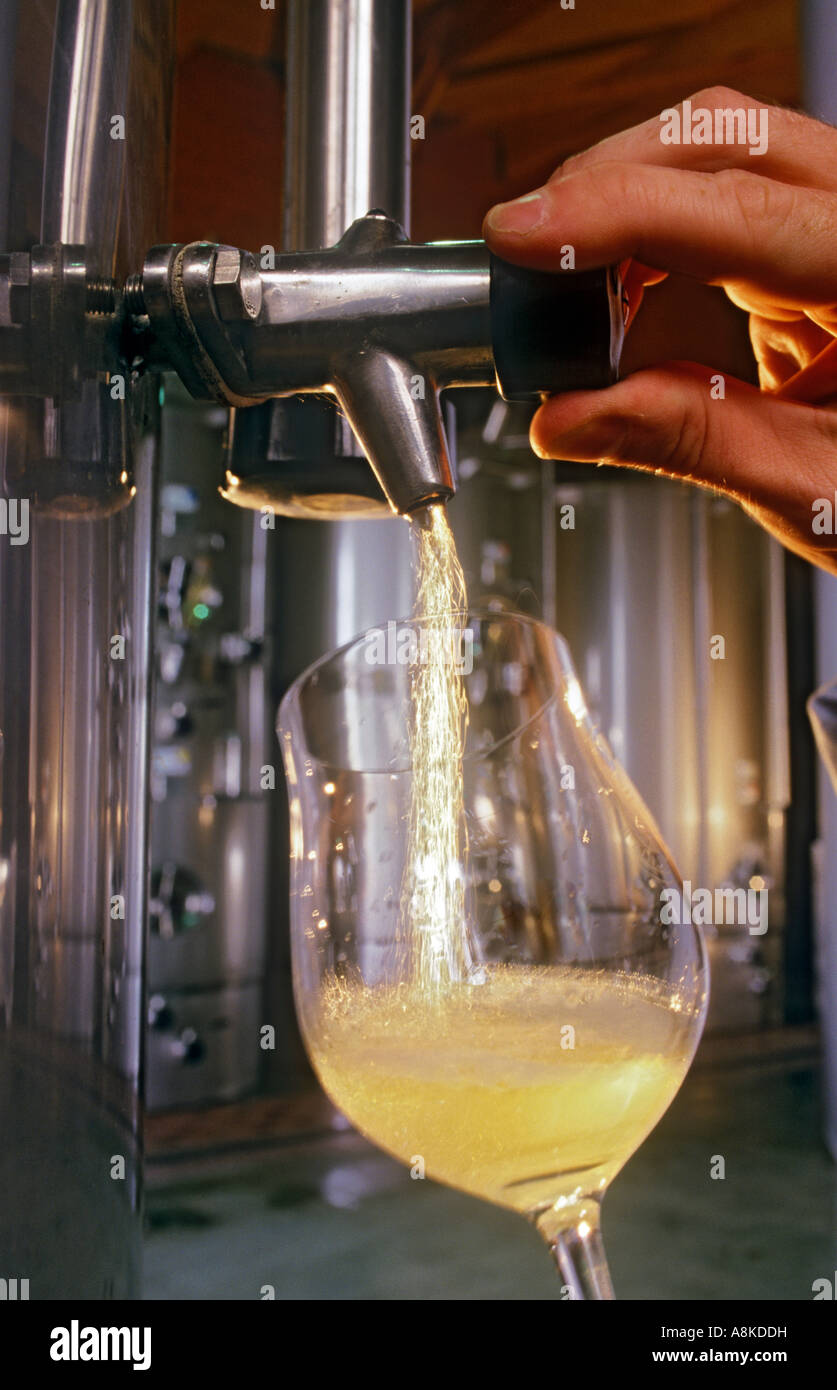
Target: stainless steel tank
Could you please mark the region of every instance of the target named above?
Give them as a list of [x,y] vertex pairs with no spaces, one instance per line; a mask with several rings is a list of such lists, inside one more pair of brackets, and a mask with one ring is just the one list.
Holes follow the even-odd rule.
[[[140,1218],[140,1146],[151,594],[158,402],[156,384],[99,379],[86,380],[76,400],[4,399],[0,404],[3,497],[28,510],[29,533],[25,544],[0,535],[0,727],[3,737],[0,850],[0,1276],[29,1280],[30,1298],[129,1297],[138,1289]],[[123,275],[163,233],[173,9],[165,0],[69,0],[36,5],[0,4],[0,225],[3,250],[25,251],[39,242],[83,245],[88,276]]]

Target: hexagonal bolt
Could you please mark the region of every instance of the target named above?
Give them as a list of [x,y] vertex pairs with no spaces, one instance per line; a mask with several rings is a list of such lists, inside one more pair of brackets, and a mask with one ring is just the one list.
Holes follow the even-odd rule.
[[262,282],[253,257],[248,252],[243,254],[236,248],[221,246],[217,250],[213,272],[213,290],[218,311],[221,318],[228,321],[243,321],[256,319],[260,312],[262,300]]

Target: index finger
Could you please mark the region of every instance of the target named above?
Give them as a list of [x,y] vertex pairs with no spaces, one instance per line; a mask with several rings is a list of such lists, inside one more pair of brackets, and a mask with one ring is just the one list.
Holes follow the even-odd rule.
[[833,252],[837,227],[837,196],[820,190],[801,188],[735,169],[711,173],[608,161],[555,178],[527,198],[493,208],[485,219],[485,236],[493,251],[505,259],[540,270],[559,270],[571,245],[577,271],[632,259],[658,269],[683,273],[713,284],[736,286],[766,294],[781,308],[811,307],[837,301],[837,258]]

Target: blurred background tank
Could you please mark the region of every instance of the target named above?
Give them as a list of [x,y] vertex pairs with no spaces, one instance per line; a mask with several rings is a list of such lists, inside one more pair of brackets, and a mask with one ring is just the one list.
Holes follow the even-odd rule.
[[684,878],[696,886],[769,889],[769,930],[763,938],[733,924],[708,929],[713,976],[709,1030],[740,1032],[784,1022],[786,821],[790,805],[790,744],[787,676],[785,562],[783,551],[731,503],[674,483],[608,469],[541,463],[529,451],[527,408],[479,401],[475,394],[470,411],[479,417],[464,430],[458,446],[462,487],[450,507],[472,599],[533,612],[558,628],[569,642],[592,714],[659,822]]
[[152,763],[151,870],[147,1103],[151,1109],[233,1098],[254,1091],[261,1079],[259,1039],[269,919],[269,850],[275,788],[273,711],[267,685],[275,620],[274,588],[267,571],[270,534],[260,513],[231,507],[219,495],[226,410],[193,402],[174,378],[166,386],[158,524],[157,617],[155,652],[156,699]]

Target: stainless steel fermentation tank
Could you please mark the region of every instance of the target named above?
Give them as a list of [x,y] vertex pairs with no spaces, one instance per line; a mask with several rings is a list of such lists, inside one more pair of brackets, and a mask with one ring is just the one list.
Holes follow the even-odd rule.
[[[28,512],[28,536],[0,535],[0,727],[3,737],[0,864],[0,1278],[27,1280],[30,1298],[128,1297],[139,1290],[140,1099],[147,858],[147,772],[155,455],[158,405],[153,377],[118,395],[99,373],[82,380],[77,370],[80,342],[65,342],[61,359],[40,365],[75,379],[72,391],[35,396],[6,395],[0,405],[4,516],[15,506]],[[64,268],[79,284],[86,333],[97,336],[104,281],[125,274],[163,229],[173,12],[165,0],[72,0],[34,5],[3,0],[0,11],[0,240],[4,249],[22,253],[39,244],[83,248]]]

